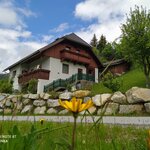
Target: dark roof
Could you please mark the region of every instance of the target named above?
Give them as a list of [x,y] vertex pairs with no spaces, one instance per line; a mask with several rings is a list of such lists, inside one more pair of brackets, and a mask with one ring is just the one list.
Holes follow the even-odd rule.
[[91,47],[88,43],[81,39],[80,37],[73,33],[70,34],[65,36],[64,37],[64,38],[70,40],[70,41],[74,41],[85,46],[90,47]]
[[127,62],[123,59],[116,59],[118,60],[114,60],[109,62],[103,63],[103,66],[106,67],[107,65],[112,66],[124,63]]
[[[39,55],[44,51],[53,46],[65,40],[68,40],[79,44],[86,47],[91,49],[92,48],[89,44],[80,38],[80,37],[73,33],[71,33],[71,34],[63,36],[64,37],[58,38],[54,41],[46,46],[34,52],[27,56],[15,63],[5,69],[4,71],[8,70],[14,67],[20,63],[23,63]],[[91,50],[92,54],[96,60],[99,65],[102,66],[102,65],[97,57],[93,52],[92,50]]]

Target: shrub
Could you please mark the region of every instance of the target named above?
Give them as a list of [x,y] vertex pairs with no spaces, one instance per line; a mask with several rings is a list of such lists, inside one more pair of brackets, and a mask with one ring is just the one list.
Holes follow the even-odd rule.
[[122,81],[114,76],[111,72],[107,72],[109,73],[106,73],[102,79],[102,82],[104,86],[108,88],[113,92],[114,92],[118,91],[122,84]]
[[12,93],[12,82],[7,79],[2,79],[4,80],[0,80],[0,93]]
[[20,93],[22,92],[17,89],[13,89],[12,93],[13,91],[13,95],[14,93],[15,95],[22,94]]
[[23,85],[22,85],[21,89],[21,93],[28,93],[28,83],[27,83]]
[[92,87],[92,84],[94,84],[90,82],[86,82],[82,87],[83,90],[87,90],[91,91]]
[[31,79],[28,83],[28,88],[27,88],[30,93],[36,94],[37,92],[37,88],[38,80],[36,79]]
[[21,92],[24,93],[29,93],[36,94],[37,92],[37,88],[38,80],[36,79],[31,79],[29,82],[23,85],[22,84]]
[[72,84],[67,84],[66,89],[69,91],[71,91],[72,86],[70,85]]

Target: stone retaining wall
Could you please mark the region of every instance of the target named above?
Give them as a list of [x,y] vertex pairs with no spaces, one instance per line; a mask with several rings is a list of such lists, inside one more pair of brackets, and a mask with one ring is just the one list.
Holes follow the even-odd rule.
[[[134,113],[138,114],[145,113],[150,114],[150,89],[134,87],[133,88],[129,90],[124,94],[120,93],[119,91],[112,94],[107,93],[95,95],[92,99],[94,104],[94,106],[89,109],[90,114],[101,115],[103,112],[105,115],[126,114],[130,114]],[[3,114],[34,114],[61,114],[63,115],[68,113],[68,111],[64,109],[59,105],[58,100],[59,99],[50,99],[50,95],[46,93],[41,93],[43,94],[32,94],[18,95],[0,94],[0,113]],[[59,95],[59,98],[63,99],[67,99],[69,100],[74,96],[78,97],[82,97],[84,101],[87,101],[90,97],[87,96],[90,94],[90,91],[85,91],[82,90],[71,93],[72,92],[66,92]],[[81,112],[82,115],[85,112]]]

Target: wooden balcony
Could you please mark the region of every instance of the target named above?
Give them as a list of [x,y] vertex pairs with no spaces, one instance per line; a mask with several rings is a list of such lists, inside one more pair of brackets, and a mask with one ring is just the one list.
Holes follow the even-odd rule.
[[61,55],[60,56],[62,61],[70,61],[76,63],[80,63],[88,65],[90,64],[90,58],[85,54],[80,54],[80,53],[69,50],[64,49],[61,51]]
[[49,80],[49,75],[50,71],[48,70],[42,69],[39,69],[26,73],[21,74],[18,78],[18,81],[21,85],[22,84],[26,83],[32,79],[42,79]]

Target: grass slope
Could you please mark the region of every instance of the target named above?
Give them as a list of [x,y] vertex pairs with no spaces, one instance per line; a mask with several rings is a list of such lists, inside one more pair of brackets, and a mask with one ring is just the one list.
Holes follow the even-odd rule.
[[[120,89],[119,90],[124,93],[129,89],[135,86],[140,87],[145,87],[145,82],[146,84],[144,73],[139,69],[134,69],[136,70],[132,70],[128,72],[120,77],[119,78],[122,82],[123,83]],[[92,87],[92,95],[104,93],[111,93],[111,90],[105,87],[104,87],[102,83],[96,83],[98,84],[94,84]]]

